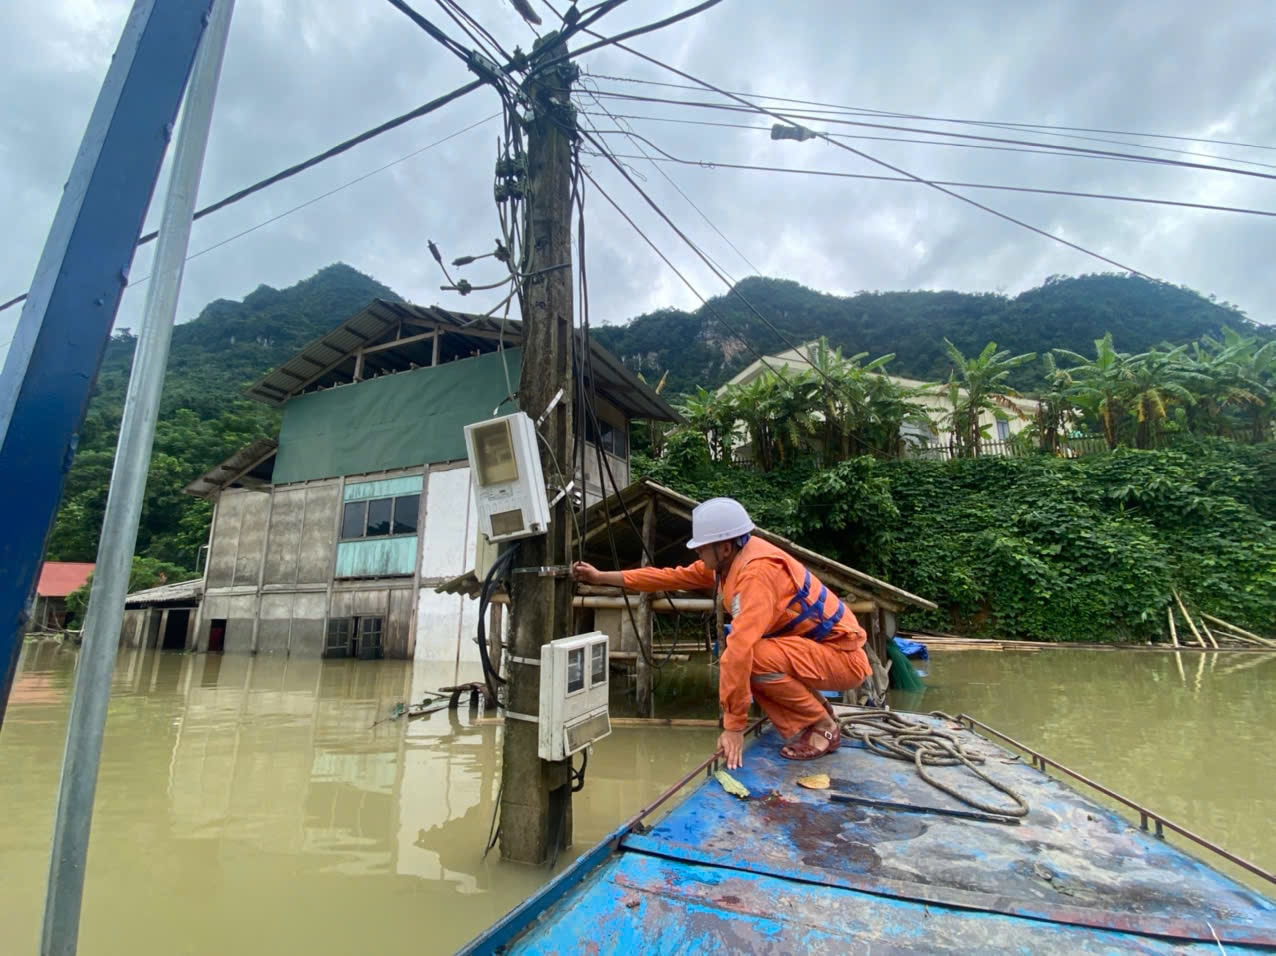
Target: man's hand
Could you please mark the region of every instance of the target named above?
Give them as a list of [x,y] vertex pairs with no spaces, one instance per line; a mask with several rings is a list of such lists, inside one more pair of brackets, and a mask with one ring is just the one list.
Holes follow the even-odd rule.
[[574,580],[591,585],[601,584],[602,572],[592,565],[586,562],[578,561],[572,565],[572,576]]
[[723,731],[720,735],[718,741],[718,751],[724,755],[728,770],[738,769],[742,764],[742,757],[744,741],[743,731]]

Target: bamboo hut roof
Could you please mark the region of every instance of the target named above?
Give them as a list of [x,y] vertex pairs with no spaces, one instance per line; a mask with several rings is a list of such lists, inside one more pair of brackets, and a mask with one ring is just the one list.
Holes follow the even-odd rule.
[[[655,539],[653,565],[672,566],[689,563],[692,557],[686,546],[691,530],[691,511],[700,502],[648,479],[643,479],[589,507],[583,522],[583,542],[578,542],[577,552],[583,559],[607,568],[637,567],[642,555],[641,540],[642,514],[649,500],[655,500]],[[753,533],[794,556],[843,598],[873,601],[890,610],[898,610],[906,606],[935,610],[935,603],[802,546],[780,535],[759,527]]]

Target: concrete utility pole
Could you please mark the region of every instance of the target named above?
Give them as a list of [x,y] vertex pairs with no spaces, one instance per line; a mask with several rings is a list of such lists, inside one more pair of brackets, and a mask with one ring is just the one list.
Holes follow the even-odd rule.
[[[569,98],[577,67],[566,60],[537,75],[535,66],[566,55],[566,44],[553,33],[537,41],[532,54],[533,73],[523,88],[532,107],[528,132],[524,249],[525,261],[515,265],[525,276],[521,300],[524,328],[519,407],[537,421],[557,395],[557,404],[540,425],[545,474],[551,488],[568,484],[572,475],[560,473],[573,463],[573,301],[571,267],[571,139],[575,134],[575,114]],[[569,579],[514,574],[511,594],[513,649],[509,662],[500,827],[502,858],[537,865],[571,842],[571,761],[545,762],[538,756],[538,724],[533,721],[539,711],[540,668],[529,661],[539,661],[541,645],[570,634],[572,585]],[[569,557],[572,497],[565,494],[552,509],[549,534],[522,540],[518,566],[564,565]]]

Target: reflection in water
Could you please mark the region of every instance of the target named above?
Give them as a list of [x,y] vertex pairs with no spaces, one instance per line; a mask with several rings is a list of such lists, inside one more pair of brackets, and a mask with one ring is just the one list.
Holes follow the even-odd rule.
[[[382,721],[397,704],[452,682],[452,672],[404,662],[330,661],[183,654],[136,649],[122,653],[116,670],[94,820],[80,952],[94,954],[346,953],[376,951],[450,952],[526,897],[549,873],[482,857],[495,807],[501,727],[463,709],[411,722]],[[896,707],[969,713],[1270,868],[1276,868],[1276,834],[1268,824],[1276,782],[1265,731],[1276,722],[1276,656],[1246,654],[1061,652],[937,652],[922,700],[895,700]],[[37,951],[55,796],[76,653],[52,643],[30,643],[24,650],[0,741],[0,922],[5,954]],[[590,758],[587,787],[574,801],[576,853],[593,844],[711,752],[715,730],[617,730]]]
[[[490,924],[548,878],[547,870],[500,863],[495,852],[483,858],[495,807],[501,728],[472,711],[441,712],[419,721],[382,721],[396,704],[451,682],[452,673],[406,662],[326,661],[181,654],[136,649],[123,652],[116,670],[96,805],[81,937],[81,954],[345,952],[411,947],[418,952],[448,952]],[[75,653],[46,642],[25,647],[0,742],[0,850],[0,918],[7,953],[37,950],[53,812]],[[666,730],[658,732],[618,732],[595,749],[586,789],[575,801],[576,852],[586,848],[710,752],[715,732]]]

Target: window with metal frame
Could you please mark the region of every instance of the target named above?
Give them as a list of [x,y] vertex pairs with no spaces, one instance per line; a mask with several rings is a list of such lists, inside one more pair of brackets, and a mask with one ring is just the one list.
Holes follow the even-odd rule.
[[350,655],[351,649],[352,619],[348,618],[329,618],[327,626],[327,632],[324,655],[326,657],[346,657]]
[[403,496],[347,501],[344,506],[341,534],[341,540],[358,540],[368,538],[417,534],[418,524],[420,495]]
[[363,617],[358,619],[359,628],[358,655],[359,659],[373,659],[382,657],[382,641],[383,619],[379,617]]

